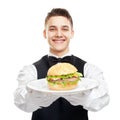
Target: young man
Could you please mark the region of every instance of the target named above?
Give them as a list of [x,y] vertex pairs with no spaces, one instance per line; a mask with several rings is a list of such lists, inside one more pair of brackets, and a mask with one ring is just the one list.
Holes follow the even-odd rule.
[[[27,66],[24,67],[20,72],[18,77],[18,81],[19,85],[15,92],[14,97],[15,105],[24,111],[29,112],[33,112],[32,116],[32,120],[88,120],[88,110],[93,111],[97,111],[101,109],[109,103],[109,98],[108,91],[106,87],[106,84],[104,80],[102,71],[98,68],[75,56],[70,53],[69,48],[70,39],[74,36],[73,23],[72,19],[69,13],[66,9],[56,8],[57,9],[52,9],[48,14],[45,20],[44,38],[45,37],[48,41],[49,47],[49,54],[44,56],[38,61],[31,65]],[[45,78],[47,74],[48,69],[53,65],[56,64],[54,60],[52,62],[52,57],[61,58],[61,60],[57,62],[63,62],[64,62],[64,58],[67,58],[67,62],[68,62],[74,65],[78,70],[78,71],[82,73],[85,78],[88,78],[93,79],[99,82],[99,86],[96,87],[92,89],[82,93],[77,92],[76,94],[59,95],[49,94],[42,93],[34,91],[30,91],[26,89],[26,85],[32,80],[36,80],[38,79]],[[63,57],[63,61],[62,60]]]

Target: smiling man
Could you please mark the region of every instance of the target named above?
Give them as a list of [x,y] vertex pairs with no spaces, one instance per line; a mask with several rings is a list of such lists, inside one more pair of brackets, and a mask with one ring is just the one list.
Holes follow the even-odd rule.
[[[18,76],[18,87],[15,91],[14,98],[15,105],[22,110],[28,112],[32,112],[32,120],[88,120],[88,111],[96,111],[100,110],[104,107],[109,103],[109,96],[105,81],[103,76],[103,72],[97,67],[96,66],[91,64],[72,54],[69,49],[70,40],[73,38],[74,34],[72,17],[66,9],[59,8],[55,8],[50,11],[47,16],[45,20],[45,28],[43,32],[44,36],[48,41],[49,47],[49,54],[44,56],[39,60],[31,65],[25,66],[20,72]],[[53,93],[44,93],[26,89],[27,84],[31,81],[34,80],[40,80],[43,78],[47,79],[46,78],[47,74],[49,68],[60,62],[65,62],[70,63],[76,67],[78,71],[79,72],[86,78],[94,80],[99,83],[99,85],[84,92],[79,91],[75,94],[63,94],[57,95]]]
[[58,56],[61,56],[67,53],[68,53],[69,49],[69,44],[70,40],[73,36],[74,34],[73,27],[73,23],[69,22],[72,20],[69,18],[65,18],[67,17],[60,15],[62,16],[58,16],[56,13],[56,16],[50,16],[52,17],[48,16],[46,19],[45,25],[44,36],[47,39],[50,46],[50,52]]

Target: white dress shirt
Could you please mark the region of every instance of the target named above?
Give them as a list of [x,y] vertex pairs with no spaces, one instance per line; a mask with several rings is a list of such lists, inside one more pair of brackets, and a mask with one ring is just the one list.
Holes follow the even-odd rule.
[[97,67],[94,65],[87,63],[86,63],[84,67],[84,77],[86,78],[93,79],[99,82],[99,86],[87,91],[82,93],[78,93],[71,95],[55,95],[51,93],[47,94],[48,93],[44,94],[40,92],[34,91],[33,91],[26,89],[26,86],[30,81],[37,80],[37,71],[34,65],[30,65],[24,66],[24,67],[20,72],[17,79],[18,81],[18,86],[14,93],[14,102],[16,106],[24,111],[28,112],[32,112],[38,109],[39,108],[46,107],[53,103],[54,101],[60,97],[64,97],[66,99],[73,105],[81,105],[86,109],[92,111],[97,111],[101,109],[109,103],[109,96],[107,86],[103,76],[103,72]]

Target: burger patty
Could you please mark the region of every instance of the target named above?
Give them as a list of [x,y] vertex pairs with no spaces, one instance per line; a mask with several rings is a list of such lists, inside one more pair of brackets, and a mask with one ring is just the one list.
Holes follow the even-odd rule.
[[64,79],[60,78],[53,79],[55,78],[50,78],[48,81],[54,82],[59,81],[59,82],[62,81],[60,82],[65,81],[74,81],[78,80],[78,77],[73,77],[72,78],[68,78]]

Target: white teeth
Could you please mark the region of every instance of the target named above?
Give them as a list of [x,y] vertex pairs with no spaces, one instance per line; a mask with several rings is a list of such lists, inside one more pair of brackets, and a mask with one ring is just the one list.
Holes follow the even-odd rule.
[[65,40],[53,40],[53,42],[57,44],[58,42],[58,44],[62,44]]
[[58,40],[54,39],[53,41],[66,41],[63,39],[56,39]]

